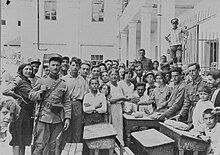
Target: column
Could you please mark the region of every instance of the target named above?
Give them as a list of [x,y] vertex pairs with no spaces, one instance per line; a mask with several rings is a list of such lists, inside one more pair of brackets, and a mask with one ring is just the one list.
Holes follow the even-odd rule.
[[[157,36],[161,38],[161,53],[159,53],[159,56],[163,55],[167,55],[167,49],[169,49],[170,48],[168,43],[165,39],[166,34],[167,36],[168,30],[172,28],[171,22],[170,22],[175,16],[175,0],[161,0],[161,15],[162,13],[161,22],[161,36]],[[169,59],[169,56],[168,57]]]
[[153,56],[155,54],[150,53],[154,51],[151,51],[151,13],[152,7],[143,6],[142,8],[141,6],[141,48],[145,49],[146,53],[146,57],[153,58]]
[[121,48],[120,52],[122,52],[120,54],[121,62],[126,64],[126,61],[128,58],[127,43],[128,39],[127,41],[128,37],[127,39],[128,36],[126,31],[122,31],[121,34],[121,42],[120,40],[121,44]]
[[136,57],[136,36],[137,22],[135,21],[131,21],[133,22],[129,22],[128,26],[129,30],[129,44],[128,48],[129,46],[128,53],[128,57],[129,61],[131,59],[135,59]]

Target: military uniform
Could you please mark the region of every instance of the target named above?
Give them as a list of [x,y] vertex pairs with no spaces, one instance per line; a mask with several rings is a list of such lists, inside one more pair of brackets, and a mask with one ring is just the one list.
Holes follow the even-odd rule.
[[[56,75],[50,74],[47,78],[38,80],[34,87],[29,94],[30,99],[34,101],[39,101],[42,99],[41,86],[45,85],[48,89],[45,94],[46,97],[44,99],[42,105],[42,107],[39,113],[39,121],[35,129],[35,134],[34,149],[33,154],[36,155],[41,155],[43,151],[45,146],[48,144],[49,148],[49,151],[53,153],[54,155],[56,144],[56,139],[59,133],[62,131],[63,127],[63,123],[65,119],[71,119],[71,106],[69,96],[69,91],[67,85],[64,80],[60,79],[60,78],[59,74]],[[48,95],[49,89],[50,89],[54,90]],[[36,108],[39,108],[39,104],[38,107]],[[56,87],[56,89],[53,88]],[[59,83],[58,85],[56,84]]]
[[199,99],[199,97],[198,92],[197,94],[199,88],[206,85],[206,83],[202,78],[200,75],[197,79],[191,82],[186,85],[185,96],[183,106],[179,114],[181,117],[182,118],[186,118],[188,115],[188,120],[186,121],[190,124],[188,125],[192,124],[192,117],[193,111]]

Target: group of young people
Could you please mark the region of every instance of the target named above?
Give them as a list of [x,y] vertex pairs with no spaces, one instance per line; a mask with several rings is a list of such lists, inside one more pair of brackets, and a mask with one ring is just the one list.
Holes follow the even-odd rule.
[[[13,107],[11,111],[9,106],[6,107],[12,114],[7,122],[10,123],[10,133],[12,137],[9,144],[13,149],[13,155],[25,155],[25,146],[32,146],[32,153],[35,155],[50,154],[55,154],[56,151],[61,152],[66,142],[83,142],[83,126],[99,123],[111,123],[115,127],[119,139],[123,142],[123,114],[132,115],[135,117],[141,117],[145,116],[162,121],[169,119],[173,119],[187,123],[192,131],[191,133],[207,141],[211,141],[210,149],[208,151],[209,154],[219,155],[220,131],[217,114],[219,110],[219,103],[220,71],[217,70],[209,74],[205,80],[200,74],[200,65],[196,63],[189,64],[186,70],[168,63],[165,56],[161,56],[161,62],[151,60],[145,57],[145,50],[139,50],[140,55],[140,59],[130,61],[128,66],[115,60],[107,60],[103,63],[96,65],[87,63],[76,57],[63,57],[58,54],[52,54],[49,60],[49,67],[44,67],[45,73],[41,78],[36,75],[41,64],[40,60],[33,60],[29,63],[25,64],[21,64],[18,68],[18,74],[12,81],[8,82],[7,87],[2,94],[6,96],[11,96],[10,103]],[[2,121],[0,135],[4,137],[5,130],[4,126],[8,125]],[[58,146],[56,139],[58,135],[62,135],[61,141]],[[7,101],[2,100],[2,104]]]

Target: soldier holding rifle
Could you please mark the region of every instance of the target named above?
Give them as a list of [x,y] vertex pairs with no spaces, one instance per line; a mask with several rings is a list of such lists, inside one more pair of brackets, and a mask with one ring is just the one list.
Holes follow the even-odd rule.
[[34,139],[34,146],[33,155],[42,155],[45,147],[48,143],[49,149],[49,155],[54,155],[56,146],[56,139],[60,132],[67,129],[69,127],[71,115],[71,107],[69,97],[69,91],[67,85],[60,77],[59,72],[61,68],[62,56],[58,54],[52,54],[51,58],[49,59],[49,63],[50,73],[48,77],[44,79],[38,80],[33,89],[29,94],[30,99],[33,101],[39,101],[36,110],[38,116],[35,120]]

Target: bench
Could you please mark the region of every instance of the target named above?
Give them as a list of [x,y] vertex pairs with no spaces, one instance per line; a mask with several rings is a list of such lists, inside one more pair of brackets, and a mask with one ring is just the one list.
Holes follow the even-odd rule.
[[117,136],[116,135],[115,143],[116,141],[115,148],[115,153],[118,155],[134,155],[134,154],[128,147],[124,147],[124,146],[120,140],[119,140]]
[[66,144],[63,150],[62,151],[61,155],[83,155],[83,144],[81,143],[66,143]]

